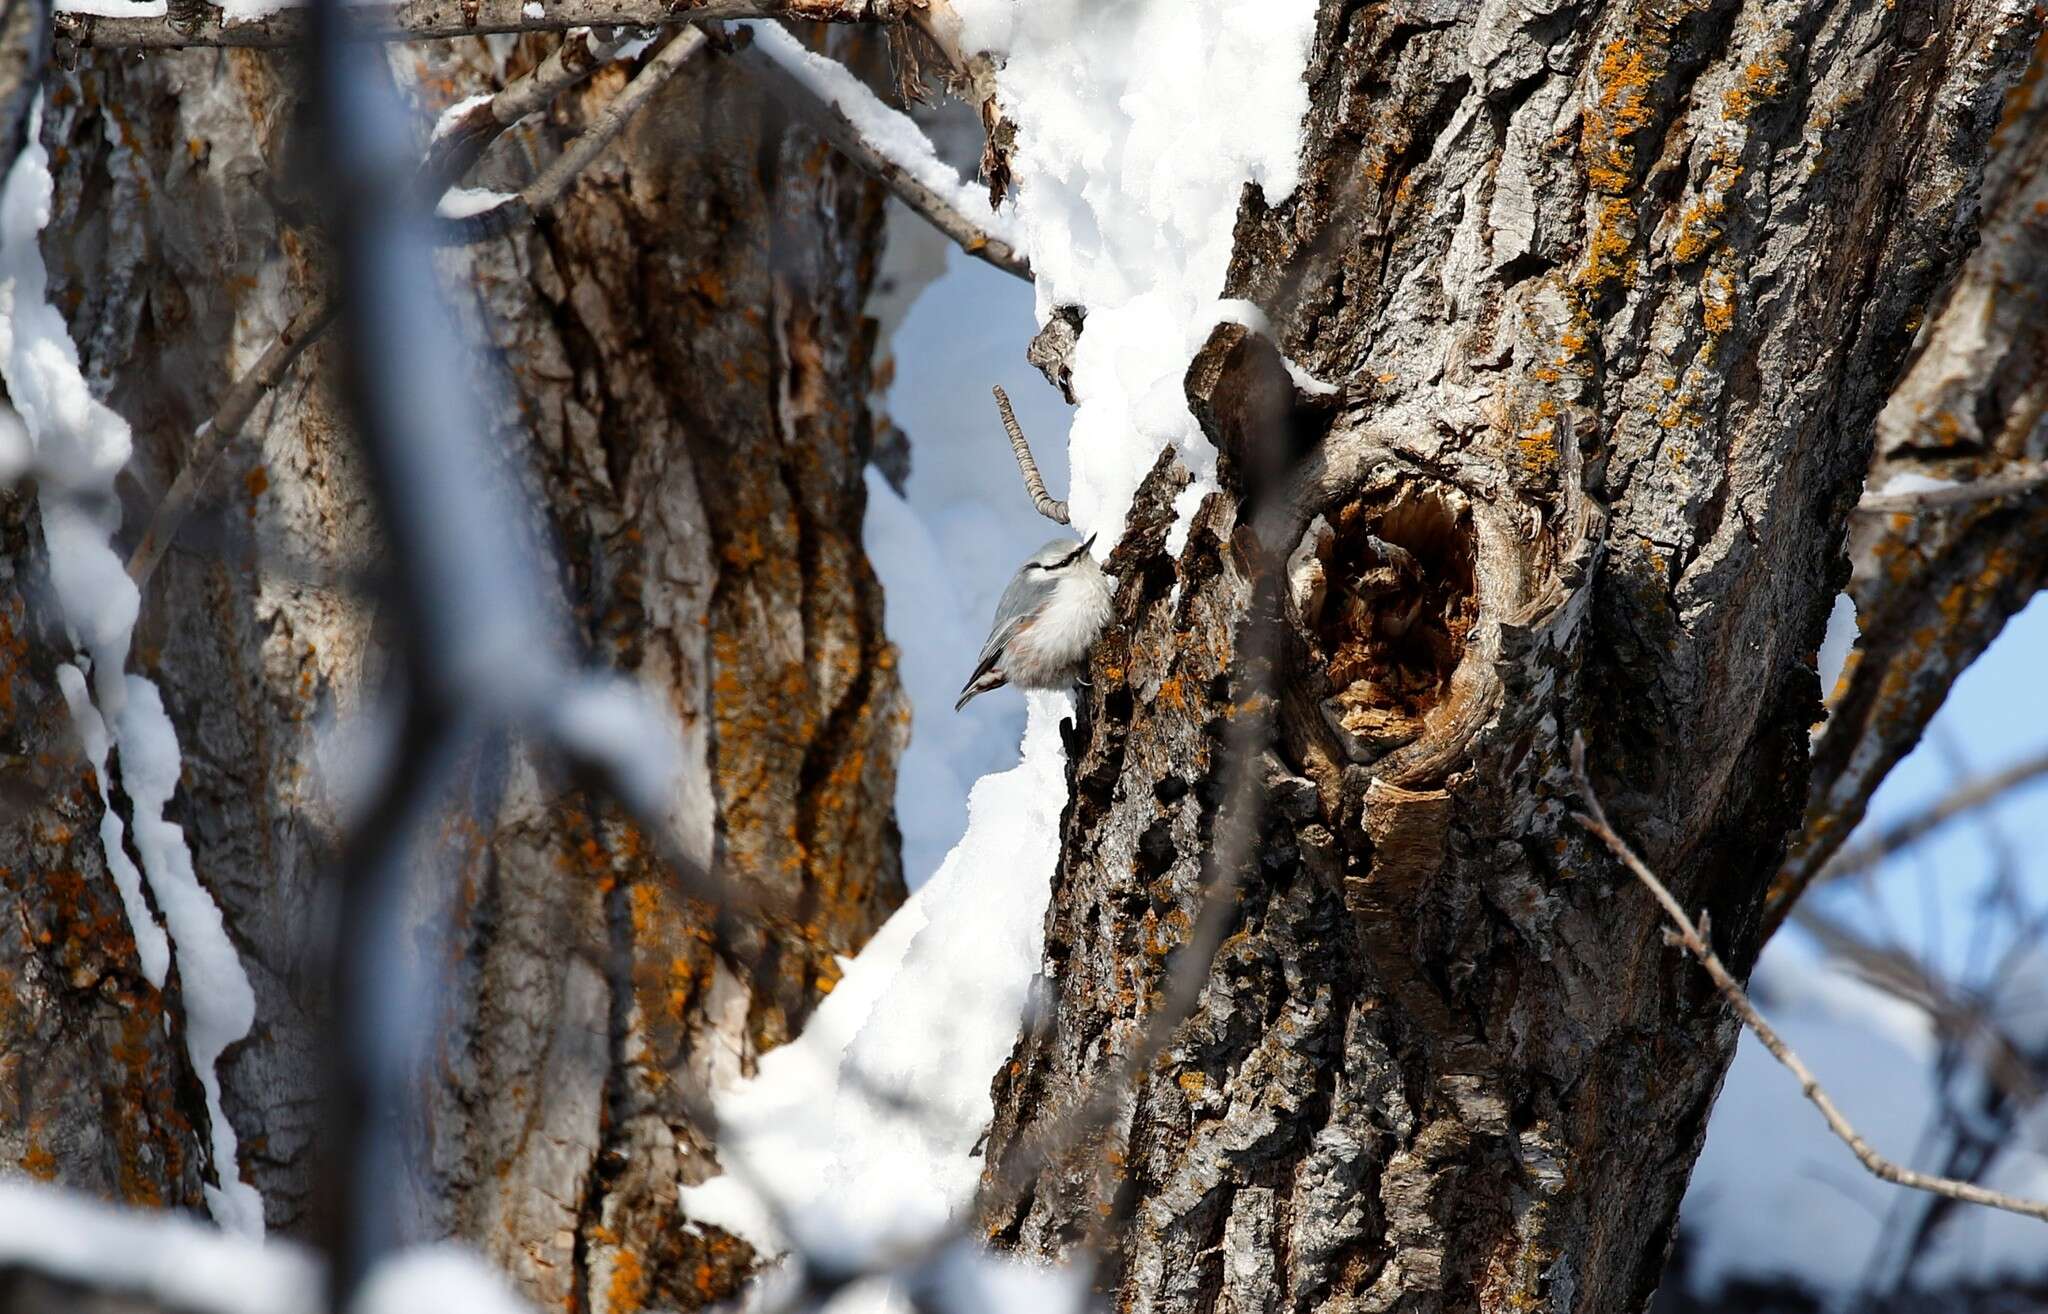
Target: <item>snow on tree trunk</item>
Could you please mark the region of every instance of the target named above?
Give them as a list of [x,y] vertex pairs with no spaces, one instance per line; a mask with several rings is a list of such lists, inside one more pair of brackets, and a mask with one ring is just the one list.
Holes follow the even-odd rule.
[[1077,730],[1046,944],[1047,1009],[996,1077],[990,1165],[1051,1127],[1134,1045],[1199,907],[1256,572],[1287,570],[1276,745],[1262,764],[1261,828],[1231,927],[1192,1016],[1105,1130],[1055,1158],[1015,1201],[994,1198],[981,1220],[999,1243],[1048,1254],[1107,1237],[1116,1304],[1131,1310],[1641,1310],[1652,1292],[1736,1029],[1697,967],[1663,947],[1655,906],[1573,823],[1567,745],[1582,732],[1610,814],[1689,906],[1707,908],[1721,954],[1745,968],[1761,945],[1763,895],[1805,804],[1808,729],[1820,715],[1813,656],[1845,574],[1844,527],[1869,463],[1872,426],[1927,305],[1972,244],[1985,145],[2038,26],[2026,5],[1720,3],[1323,5],[1312,60],[1303,183],[1277,210],[1247,190],[1227,289],[1267,311],[1280,352],[1342,396],[1299,395],[1273,349],[1234,325],[1218,329],[1186,377],[1189,403],[1220,452],[1224,494],[1207,499],[1177,557],[1166,549],[1183,472],[1168,454],[1144,484],[1114,557],[1118,631],[1100,647]]
[[97,775],[78,751],[57,674],[64,632],[53,602],[48,560],[32,495],[18,489],[0,493],[0,557],[12,567],[0,592],[0,738],[5,784],[0,803],[0,840],[9,856],[0,865],[0,895],[6,918],[0,949],[0,1172],[71,1184],[132,1205],[201,1207],[204,1105],[181,1042],[163,1024],[181,1013],[181,994],[175,976],[159,988],[150,984],[102,845],[103,800]]
[[[892,814],[895,763],[908,727],[875,579],[861,551],[873,337],[861,311],[879,249],[883,194],[714,57],[693,62],[537,227],[445,257],[453,301],[509,379],[494,437],[545,513],[532,528],[559,551],[561,587],[589,652],[667,697],[684,739],[684,846],[797,911],[750,930],[738,979],[711,954],[703,911],[683,904],[632,831],[503,742],[474,753],[456,783],[422,887],[454,917],[440,1059],[423,1098],[414,1183],[395,1186],[394,1208],[485,1249],[541,1307],[605,1311],[723,1296],[751,1260],[742,1243],[677,1227],[676,1190],[710,1172],[708,1142],[686,1113],[685,1091],[730,1076],[791,1035],[903,892]],[[336,800],[376,740],[361,719],[389,661],[374,589],[380,549],[323,344],[312,349],[224,458],[210,495],[144,594],[135,665],[158,680],[185,751],[176,812],[257,992],[257,1027],[220,1062],[227,1110],[274,1229],[310,1227],[320,1104],[320,993],[307,943],[339,822]],[[288,54],[198,51],[87,56],[52,84],[46,128],[58,198],[45,240],[54,303],[66,312],[89,379],[134,427],[137,455],[123,491],[130,535],[183,464],[195,426],[321,283],[316,164],[290,166],[297,70]],[[125,989],[133,964],[90,971],[97,994],[63,996],[78,1099],[0,1104],[0,1145],[71,1182],[134,1199],[191,1202],[206,1140],[181,1126],[194,1106],[155,1019],[176,997]],[[544,38],[393,48],[392,69],[427,114],[529,67],[554,41]],[[41,885],[83,877],[82,918],[119,910],[98,867],[49,836],[93,832],[90,791],[29,821],[48,842],[15,849],[7,884],[39,917],[57,916]],[[502,144],[481,180],[526,178],[625,82],[622,66]],[[30,944],[6,960],[19,1002],[76,966]],[[106,1125],[94,1092],[129,1080],[120,1063],[142,1071],[137,1127]],[[130,1189],[99,1144],[154,1137],[154,1176]],[[602,965],[615,946],[631,949],[633,998],[612,999]],[[10,645],[17,700],[54,698]],[[838,31],[838,53],[872,59],[879,41]],[[6,544],[19,570],[32,549],[19,531]],[[125,1051],[118,1034],[138,1018],[148,1031]]]

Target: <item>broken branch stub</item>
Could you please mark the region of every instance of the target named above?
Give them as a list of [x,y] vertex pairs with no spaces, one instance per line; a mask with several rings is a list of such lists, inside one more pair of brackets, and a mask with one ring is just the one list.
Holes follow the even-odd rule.
[[1005,390],[998,384],[992,390],[1018,466],[1028,493],[1040,515],[1063,525],[1070,524],[1068,502],[1050,497],[1021,427],[1015,417]]

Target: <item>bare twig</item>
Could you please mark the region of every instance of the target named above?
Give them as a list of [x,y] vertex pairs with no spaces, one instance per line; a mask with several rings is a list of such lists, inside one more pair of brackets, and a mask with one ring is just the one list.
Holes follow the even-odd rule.
[[752,44],[734,53],[736,61],[762,82],[783,105],[865,172],[876,179],[963,250],[997,268],[1029,281],[1032,277],[1028,262],[1007,242],[993,234],[944,195],[915,176],[912,171],[867,138],[839,107],[821,96],[812,84],[793,74],[776,57]]
[[1770,1053],[1798,1080],[1803,1094],[1820,1111],[1831,1132],[1844,1142],[1868,1171],[1884,1181],[1950,1198],[2048,1221],[2048,1203],[1906,1168],[1876,1152],[1847,1120],[1807,1066],[1765,1020],[1707,942],[1703,933],[1664,885],[1610,825],[1586,771],[1583,736],[1573,736],[1572,764],[1576,785],[1587,812],[1574,814],[1576,820],[1607,846],[1659,903],[1674,929],[1669,938],[1700,962],[1727,1003]]
[[1021,427],[1016,419],[1005,391],[999,384],[992,389],[1004,425],[1008,433],[1013,452],[1028,492],[1038,513],[1062,525],[1070,524],[1068,503],[1050,497]]
[[1859,514],[1921,513],[1985,500],[2048,492],[2048,465],[2038,465],[1995,477],[1964,482],[1950,486],[1896,494],[1866,493],[1855,508]]
[[[397,4],[351,5],[344,19],[348,39],[394,41],[440,39],[498,33],[560,31],[581,27],[658,27],[697,22],[755,17],[854,23],[886,23],[901,18],[905,0],[702,0],[698,3],[675,3],[671,0],[542,0],[538,17],[527,12],[534,0],[409,0]],[[169,15],[140,17],[60,13],[54,19],[57,40],[77,48],[296,47],[306,40],[306,11],[290,7],[251,21],[226,22],[222,10],[209,4],[195,21]]]
[[1921,960],[1904,951],[1876,945],[1838,921],[1802,904],[1792,912],[1793,921],[1816,939],[1824,950],[1842,960],[1858,977],[1878,989],[1925,1012],[1938,1030],[1959,1039],[1975,1038],[1984,1048],[1983,1068],[1996,1089],[2023,1105],[2033,1105],[2043,1094],[2042,1083],[2028,1059],[1982,1003],[1959,997],[1959,991],[1935,975]]
[[145,585],[205,487],[223,451],[234,440],[263,396],[279,383],[295,361],[320,336],[333,319],[336,305],[331,297],[321,293],[300,310],[250,371],[237,380],[221,398],[212,416],[195,433],[184,464],[156,510],[128,562],[127,571],[139,588]]
[[[493,473],[482,405],[462,380],[466,363],[433,274],[430,221],[412,190],[387,185],[415,167],[409,130],[375,53],[355,40],[341,0],[315,0],[310,12],[313,121],[325,178],[344,336],[342,379],[392,558],[406,712],[400,745],[371,793],[377,804],[350,831],[336,875],[339,895],[329,942],[335,1130],[324,1149],[331,1308],[343,1310],[372,1265],[402,1237],[402,1211],[392,1207],[392,1187],[406,1172],[399,1130],[436,1011],[424,972],[439,925],[417,926],[409,910],[413,845],[438,802],[438,787],[462,751],[479,738],[521,729],[538,732],[545,747],[605,785],[656,836],[686,892],[731,914],[727,885],[691,860],[656,816],[667,794],[645,748],[618,733],[621,719],[563,699],[576,677],[557,641],[567,622],[551,608],[532,543],[520,528],[529,515]],[[614,993],[630,998],[631,979],[611,982]]]
[[1999,771],[1964,784],[1921,811],[1885,829],[1866,842],[1845,847],[1821,871],[1818,880],[1834,880],[1862,872],[1921,839],[1960,816],[1992,802],[2011,791],[2048,776],[2048,751],[2044,751]]
[[[185,464],[160,503],[128,562],[128,572],[139,587],[145,585],[206,487],[223,451],[236,439],[262,397],[279,383],[299,356],[322,336],[336,314],[333,300],[323,293],[304,306],[250,371],[237,380],[222,397],[213,415],[196,431]],[[563,92],[589,78],[627,42],[624,34],[602,39],[587,31],[573,32],[531,72],[464,110],[436,133],[418,170],[421,193],[430,199],[461,179],[500,135],[528,115],[546,108]],[[603,141],[577,156],[585,164]]]
[[526,223],[560,199],[576,176],[613,140],[660,86],[707,45],[704,32],[692,28],[681,32],[649,60],[588,127],[535,180],[514,197],[471,215],[444,220],[447,237],[453,243],[466,244],[504,234]]
[[564,92],[586,80],[617,54],[630,38],[626,32],[612,28],[610,37],[601,37],[591,29],[572,30],[538,66],[489,97],[474,100],[439,122],[420,169],[420,186],[431,199],[460,182],[493,141],[527,116],[546,109]]

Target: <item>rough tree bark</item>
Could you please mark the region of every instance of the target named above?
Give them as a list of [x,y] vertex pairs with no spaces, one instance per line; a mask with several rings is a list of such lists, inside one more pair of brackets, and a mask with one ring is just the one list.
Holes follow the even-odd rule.
[[[1768,913],[1775,924],[1845,841],[1890,769],[1916,744],[1953,683],[2048,580],[2048,497],[2036,490],[1917,512],[1860,513],[1851,523],[1852,597],[1861,636],[1837,688],[1829,692],[1829,718],[1815,745],[1807,821],[1771,893]],[[2010,95],[1985,175],[1981,243],[1921,331],[1908,368],[1880,416],[1868,488],[1879,491],[1903,474],[1977,485],[2041,469],[2048,460],[2048,326],[2040,290],[2048,270],[2048,101],[2040,82],[2048,70],[2048,46],[2037,46],[2024,79]]]
[[[1821,713],[1813,660],[1830,602],[1847,579],[1844,530],[1869,465],[1872,428],[1924,313],[1973,242],[1985,145],[2039,26],[2026,5],[1738,0],[1556,5],[1358,4],[1325,3],[1311,62],[1305,185],[1282,207],[1246,195],[1228,290],[1268,309],[1281,351],[1343,392],[1332,406],[1291,395],[1269,345],[1221,328],[1188,375],[1190,403],[1225,456],[1226,495],[1209,499],[1177,560],[1163,551],[1177,469],[1156,468],[1114,556],[1120,632],[1102,647],[1078,729],[1046,950],[1048,1010],[997,1078],[991,1166],[1051,1127],[1134,1044],[1203,896],[1228,724],[1242,714],[1245,608],[1259,573],[1285,571],[1277,740],[1264,760],[1260,840],[1199,1005],[1105,1130],[1047,1163],[1017,1199],[992,1191],[982,1221],[1001,1243],[1053,1254],[1095,1235],[1117,1238],[1103,1281],[1130,1310],[1641,1310],[1653,1291],[1736,1028],[1695,966],[1663,948],[1656,908],[1572,823],[1566,748],[1583,732],[1609,813],[1689,905],[1708,909],[1721,954],[1744,971],[1764,937],[1763,899],[1806,801],[1808,732]],[[1257,478],[1281,451],[1292,471]]]
[[[708,1142],[687,1114],[686,1092],[739,1071],[792,1033],[903,892],[890,802],[908,715],[882,628],[880,591],[860,547],[874,336],[862,308],[879,249],[883,195],[713,55],[695,60],[536,228],[446,258],[459,309],[509,378],[495,437],[543,513],[532,528],[560,552],[559,586],[587,652],[665,695],[683,733],[686,770],[676,801],[687,848],[792,910],[751,930],[738,977],[711,953],[703,911],[676,898],[632,829],[557,781],[516,744],[487,745],[465,764],[424,879],[424,903],[453,915],[442,1055],[427,1088],[410,1212],[425,1233],[460,1235],[502,1263],[541,1308],[601,1311],[696,1304],[726,1294],[751,1257],[737,1240],[675,1227],[675,1189],[710,1172]],[[185,750],[181,821],[257,991],[257,1030],[222,1061],[226,1108],[274,1229],[291,1234],[309,1223],[320,1003],[307,943],[354,742],[325,723],[362,713],[386,662],[373,586],[380,552],[322,346],[313,348],[225,457],[212,495],[146,591],[134,666],[158,680]],[[321,283],[314,169],[289,167],[297,71],[286,53],[86,53],[51,85],[45,129],[58,189],[45,255],[90,379],[135,429],[137,453],[124,494],[128,540],[182,464],[195,426]],[[109,885],[91,855],[97,800],[64,765],[10,847],[3,1012],[13,1076],[0,1101],[0,1149],[26,1169],[117,1198],[190,1204],[211,1164],[179,1034],[176,993],[140,990]],[[392,68],[428,114],[533,65],[553,36],[393,48]],[[16,728],[57,695],[31,632],[51,628],[26,584],[38,562],[32,506],[8,496],[6,662]],[[626,80],[619,66],[500,145],[486,182],[528,179]],[[6,749],[18,763],[57,753],[62,716]],[[614,947],[631,950],[632,996],[614,998],[603,967]],[[844,29],[829,38],[841,56],[872,61],[881,42]]]

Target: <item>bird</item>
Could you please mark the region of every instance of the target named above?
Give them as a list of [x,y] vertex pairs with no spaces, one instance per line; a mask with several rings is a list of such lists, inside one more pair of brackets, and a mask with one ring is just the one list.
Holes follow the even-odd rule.
[[999,600],[989,636],[980,653],[977,665],[955,705],[956,713],[977,695],[1008,685],[1021,689],[1056,690],[1084,682],[1089,651],[1111,614],[1111,584],[1090,553],[1095,535],[1077,545],[1070,537],[1051,540],[1036,551],[1015,574]]

